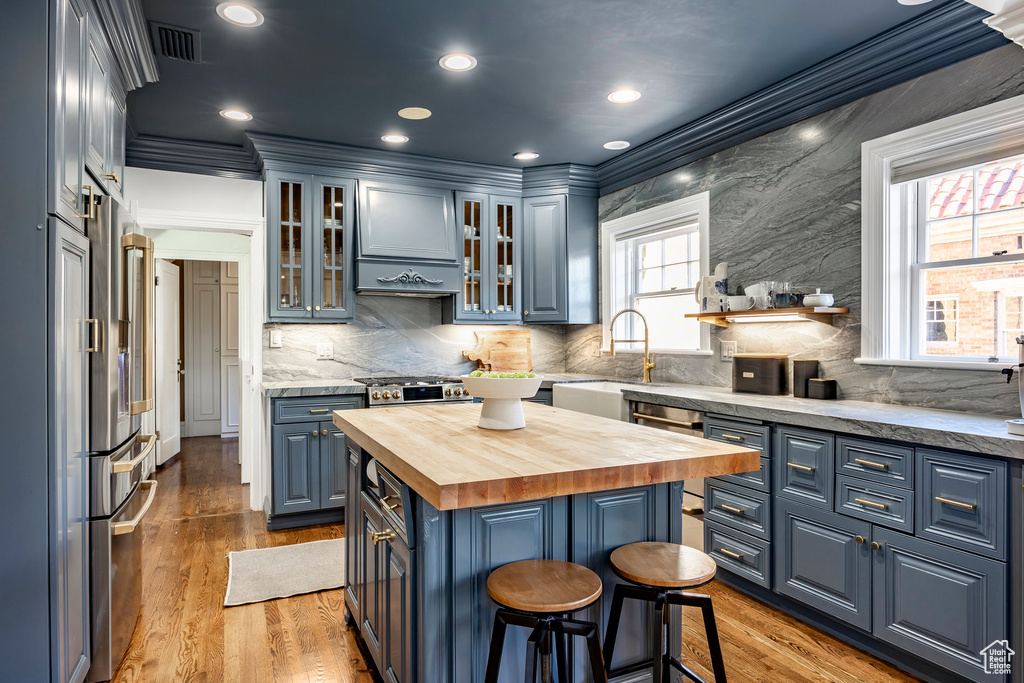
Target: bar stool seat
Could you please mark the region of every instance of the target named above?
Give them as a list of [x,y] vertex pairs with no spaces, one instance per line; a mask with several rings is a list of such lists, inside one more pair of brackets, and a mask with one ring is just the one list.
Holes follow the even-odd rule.
[[[617,584],[614,591],[605,640],[604,653],[605,666],[609,677],[652,668],[652,683],[660,683],[669,680],[670,669],[675,668],[687,678],[698,683],[706,682],[672,654],[667,639],[671,605],[701,608],[709,647],[715,683],[726,683],[724,664],[710,595],[683,592],[683,589],[700,587],[713,580],[718,567],[710,556],[698,550],[677,544],[657,542],[640,542],[619,547],[610,555],[610,563],[616,574],[632,584]],[[628,598],[654,603],[654,615],[649,627],[652,642],[657,643],[660,653],[652,663],[648,662],[613,671],[612,664],[616,639],[624,600]]]
[[487,589],[491,598],[500,606],[495,615],[484,683],[497,683],[507,625],[532,629],[527,644],[526,683],[535,681],[539,656],[543,681],[551,680],[551,655],[553,644],[557,655],[557,672],[562,683],[568,683],[565,635],[585,637],[594,682],[608,683],[598,629],[596,623],[571,619],[564,615],[586,608],[599,599],[602,593],[602,582],[596,573],[580,565],[552,560],[526,560],[505,565],[491,572],[487,580]]
[[716,562],[708,555],[696,549],[677,544],[658,542],[641,542],[619,547],[611,553],[610,560],[614,571],[620,576],[634,583],[643,585],[674,589],[691,588],[705,584],[713,579],[717,570]]
[[551,560],[528,560],[505,565],[491,572],[487,580],[488,593],[495,602],[506,607],[524,612],[539,613],[569,613],[585,608],[597,600],[602,592],[602,582],[594,572],[578,564]]

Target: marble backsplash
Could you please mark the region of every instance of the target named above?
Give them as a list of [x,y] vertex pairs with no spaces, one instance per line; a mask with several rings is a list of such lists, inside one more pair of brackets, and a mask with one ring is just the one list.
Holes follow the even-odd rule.
[[[1016,382],[1008,385],[998,372],[945,370],[853,364],[860,351],[861,270],[860,143],[1024,92],[1024,50],[1012,44],[893,87],[600,198],[600,221],[616,218],[705,191],[710,191],[710,263],[728,262],[730,282],[745,286],[763,279],[788,281],[835,294],[837,305],[851,308],[850,315],[836,317],[835,328],[814,323],[738,325],[712,331],[713,357],[659,356],[653,380],[726,386],[731,382],[732,365],[719,358],[719,340],[736,340],[739,352],[787,352],[794,358],[820,359],[823,376],[837,379],[844,398],[1020,416]],[[637,355],[596,357],[594,350],[601,339],[600,326],[571,327],[566,332],[566,371],[639,378],[641,365]]]
[[[412,374],[458,375],[474,370],[477,364],[465,358],[461,351],[476,346],[475,329],[494,329],[493,326],[441,325],[441,300],[407,297],[357,296],[357,322],[346,324],[266,324],[263,331],[263,380],[268,382],[319,378],[340,379],[377,375]],[[539,372],[565,372],[565,329],[561,326],[531,326],[531,345],[534,368]],[[323,342],[334,343],[334,360],[316,360],[316,346]],[[269,348],[270,329],[282,330],[282,348]]]

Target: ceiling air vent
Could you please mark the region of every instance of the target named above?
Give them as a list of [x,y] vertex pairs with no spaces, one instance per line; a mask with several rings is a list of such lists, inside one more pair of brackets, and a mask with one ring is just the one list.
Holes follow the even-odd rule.
[[200,32],[196,30],[154,22],[150,22],[151,35],[156,53],[170,59],[194,63],[201,63],[201,53]]

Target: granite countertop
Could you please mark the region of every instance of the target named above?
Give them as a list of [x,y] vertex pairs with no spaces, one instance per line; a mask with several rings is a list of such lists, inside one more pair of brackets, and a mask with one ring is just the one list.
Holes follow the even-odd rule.
[[[1024,460],[1024,437],[1007,434],[1005,417],[862,401],[801,399],[790,396],[766,396],[733,392],[727,387],[661,383],[645,385],[635,378],[622,378],[570,373],[540,373],[543,377],[541,388],[551,388],[555,383],[606,381],[636,385],[623,391],[626,398],[722,415],[776,422],[792,425]],[[267,398],[363,393],[365,386],[350,379],[314,379],[265,382],[260,387]]]
[[334,425],[440,511],[626,488],[758,470],[761,452],[735,444],[727,444],[524,401],[526,428],[509,430],[479,429],[480,404],[425,405],[414,410],[398,407],[367,410],[340,410],[333,413]]
[[767,396],[732,392],[729,388],[692,385],[639,385],[622,391],[628,400],[646,401],[674,407],[798,426],[1019,459],[1024,459],[1024,437],[1007,434],[1005,417],[851,400],[820,400],[782,396]]

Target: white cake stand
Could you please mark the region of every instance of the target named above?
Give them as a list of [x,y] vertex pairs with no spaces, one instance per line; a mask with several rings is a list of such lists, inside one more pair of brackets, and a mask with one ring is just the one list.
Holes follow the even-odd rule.
[[519,429],[525,427],[525,419],[522,407],[522,399],[534,396],[540,387],[542,380],[540,376],[532,378],[491,378],[462,375],[461,379],[471,396],[483,399],[481,414],[478,426],[485,429],[504,430]]

